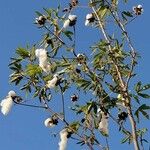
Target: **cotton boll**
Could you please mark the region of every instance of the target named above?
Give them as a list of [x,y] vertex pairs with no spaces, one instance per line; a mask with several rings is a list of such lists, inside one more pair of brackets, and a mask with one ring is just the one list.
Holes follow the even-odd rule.
[[48,81],[47,83],[47,87],[50,88],[54,88],[55,87],[58,80],[58,75],[56,73],[53,77],[53,79]]
[[91,13],[86,15],[86,20],[91,20],[89,19],[93,18],[93,14]]
[[44,72],[48,73],[51,69],[51,65],[47,62],[45,63],[39,63],[39,65],[42,69]]
[[48,63],[47,51],[44,49],[36,49],[35,54],[36,56],[39,60],[39,65],[42,69],[44,72],[48,73],[50,71],[51,67],[49,61]]
[[11,96],[7,96],[6,99],[2,100],[0,104],[1,108],[1,113],[2,111],[3,115],[6,115],[10,112],[13,105],[13,101]]
[[109,133],[108,128],[108,115],[107,115],[102,111],[100,111],[101,116],[101,120],[100,120],[98,128],[103,135],[108,136]]
[[73,21],[77,20],[77,16],[75,15],[69,15],[68,18],[70,21]]
[[90,24],[89,20],[85,20],[85,26],[89,26]]
[[63,27],[65,29],[69,26],[70,22],[70,20],[68,19],[64,22]]
[[88,26],[95,21],[95,18],[92,13],[88,14],[86,16],[85,26]]
[[63,29],[65,29],[69,26],[74,26],[76,24],[77,16],[75,15],[69,15],[67,20],[64,22]]
[[67,129],[62,129],[64,130],[60,131],[60,139],[59,146],[59,150],[66,150],[68,138],[67,137],[68,134]]
[[51,128],[49,127],[54,127],[55,125],[53,122],[52,118],[47,118],[44,122],[45,126]]
[[16,95],[16,93],[15,92],[11,90],[11,91],[8,92],[8,96],[15,97]]
[[45,24],[46,20],[46,16],[44,15],[43,15],[39,16],[39,17],[35,19],[35,23],[40,25],[41,26]]

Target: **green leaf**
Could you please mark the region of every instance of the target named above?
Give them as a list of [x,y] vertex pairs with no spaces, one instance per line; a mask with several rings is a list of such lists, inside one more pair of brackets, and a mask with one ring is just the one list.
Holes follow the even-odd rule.
[[132,13],[128,11],[124,11],[121,13],[128,17],[133,17]]
[[69,41],[70,39],[72,42],[72,38],[73,32],[69,31],[64,31],[62,32],[66,35],[65,36],[69,38]]
[[103,6],[97,11],[99,12],[97,12],[100,18],[102,19],[107,15],[109,8],[108,10],[108,6]]
[[121,140],[122,145],[124,143],[125,143],[130,140],[130,135],[127,136]]
[[29,57],[29,51],[25,50],[27,49],[21,48],[17,48],[16,53],[23,58],[25,58]]
[[142,93],[138,93],[138,95],[144,98],[149,99],[150,97],[150,95]]
[[42,72],[41,68],[37,65],[35,65],[29,64],[28,66],[27,64],[26,74],[30,76],[35,76],[37,74],[43,73]]
[[145,118],[149,119],[149,115],[146,111],[146,110],[150,110],[150,106],[148,106],[145,104],[141,105],[135,112],[135,116],[137,117],[138,123],[139,121],[139,114],[141,113]]

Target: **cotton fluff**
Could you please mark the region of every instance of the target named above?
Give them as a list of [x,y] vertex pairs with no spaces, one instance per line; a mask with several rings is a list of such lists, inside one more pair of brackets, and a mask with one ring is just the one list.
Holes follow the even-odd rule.
[[77,16],[75,15],[69,15],[67,20],[64,22],[63,29],[67,28],[69,26],[74,26],[76,24]]
[[3,115],[6,115],[10,112],[13,105],[13,98],[14,96],[15,98],[16,94],[14,91],[10,91],[8,94],[8,95],[5,99],[1,101],[0,105],[1,107],[1,111]]
[[48,71],[49,73],[51,66],[50,68],[50,63],[48,62],[47,51],[44,49],[36,49],[35,54],[36,56],[39,60],[39,65],[42,69],[43,71],[47,73]]
[[103,135],[108,136],[109,133],[108,128],[108,115],[107,115],[102,111],[100,110],[99,112],[101,116],[101,120],[100,120],[98,128]]
[[62,129],[64,130],[60,131],[60,139],[59,146],[59,150],[66,150],[68,138],[67,137],[68,134],[67,129]]
[[55,87],[58,80],[58,74],[55,74],[52,79],[47,82],[47,87],[50,88],[54,88]]
[[95,19],[92,13],[86,15],[85,26],[88,26],[95,21]]
[[53,122],[52,118],[47,118],[44,122],[45,126],[49,128],[52,127],[56,126],[55,125]]

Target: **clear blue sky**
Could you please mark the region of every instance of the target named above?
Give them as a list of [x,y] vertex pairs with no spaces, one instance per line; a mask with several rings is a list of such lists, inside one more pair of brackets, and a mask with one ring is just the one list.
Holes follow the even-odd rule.
[[[42,11],[42,7],[56,7],[56,0],[16,0],[0,0],[0,53],[1,51],[0,60],[0,67],[1,71],[0,76],[0,99],[2,99],[6,96],[8,91],[12,89],[19,93],[20,91],[15,87],[8,82],[9,78],[10,71],[8,67],[9,62],[11,57],[15,54],[15,49],[19,46],[24,46],[27,44],[33,44],[40,40],[41,34],[34,24],[33,24],[35,16],[35,10]],[[42,110],[20,107],[14,107],[11,113],[6,118],[0,113],[0,149],[7,150],[32,150],[36,149],[39,150],[58,150],[58,143],[59,139],[51,137],[52,130],[46,129],[43,123],[44,119],[49,115]],[[133,39],[135,46],[142,57],[139,61],[137,69],[138,77],[137,75],[137,80],[141,80],[145,83],[150,82],[150,66],[149,68],[150,60],[150,40],[149,36],[150,32],[150,24],[149,17],[150,11],[149,7],[150,5],[150,1],[137,0],[130,2],[132,0],[129,0],[130,4],[128,7],[138,4],[142,4],[144,8],[144,14],[137,19],[128,26],[130,33],[132,39]],[[83,49],[87,48],[88,43],[86,41],[87,36],[92,38],[93,43],[97,36],[92,34],[92,28],[87,35],[88,30],[84,29],[84,24],[80,29],[78,22],[77,27],[77,35],[82,39],[76,40],[80,46],[80,50],[77,52],[82,52],[82,48]],[[125,150],[129,148],[124,145],[120,146],[117,140],[117,136],[116,132],[119,132],[115,130],[111,130],[112,140],[110,144],[112,146],[111,150],[115,150],[120,149]],[[83,20],[79,23],[84,23],[84,18],[86,13],[90,11],[87,10],[83,10],[76,12],[81,19]],[[69,143],[68,150],[75,150],[79,149],[70,142]],[[148,121],[143,120],[143,124],[150,125]],[[60,0],[62,4],[67,3],[67,0]],[[80,0],[85,4],[86,0]],[[146,136],[150,138],[150,134]],[[83,150],[87,150],[81,148]]]

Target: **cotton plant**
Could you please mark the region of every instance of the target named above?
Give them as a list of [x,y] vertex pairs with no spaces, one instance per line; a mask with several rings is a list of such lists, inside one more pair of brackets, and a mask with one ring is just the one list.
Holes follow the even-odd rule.
[[[110,137],[108,126],[111,127],[109,124],[109,118],[113,119],[115,125],[121,128],[120,132],[125,136],[126,136],[125,128],[123,122],[128,119],[128,124],[135,128],[131,129],[127,135],[127,141],[131,142],[132,138],[136,150],[139,150],[138,146],[140,142],[139,138],[144,132],[136,127],[136,113],[139,118],[139,113],[143,112],[143,108],[147,109],[148,107],[144,105],[137,110],[133,107],[131,102],[134,97],[139,97],[144,95],[141,90],[148,89],[149,86],[141,87],[142,83],[138,83],[136,89],[138,95],[133,95],[136,91],[131,94],[129,88],[132,88],[132,81],[130,85],[131,78],[134,77],[134,68],[136,65],[136,53],[130,38],[125,26],[129,22],[128,18],[135,17],[143,13],[143,7],[140,5],[134,7],[132,12],[126,12],[118,9],[118,1],[113,1],[110,5],[99,1],[94,4],[92,0],[86,6],[82,7],[78,1],[72,0],[69,4],[70,8],[65,11],[59,7],[57,10],[53,9],[44,9],[46,15],[48,16],[40,15],[36,20],[36,24],[40,25],[40,29],[44,30],[44,37],[41,42],[48,44],[45,49],[41,48],[35,50],[35,56],[34,55],[34,51],[29,52],[29,50],[20,54],[27,53],[31,55],[25,55],[25,60],[16,60],[13,66],[10,65],[13,70],[17,64],[22,69],[15,71],[15,75],[20,75],[18,80],[23,80],[24,84],[22,90],[31,92],[29,93],[34,95],[34,97],[39,98],[40,106],[32,106],[35,108],[42,108],[50,113],[50,117],[46,118],[43,123],[47,128],[52,129],[57,125],[58,121],[62,123],[58,124],[64,129],[59,132],[60,139],[59,146],[59,150],[66,150],[68,138],[73,134],[72,139],[77,139],[79,144],[87,147],[87,149],[93,149],[99,146],[103,149],[108,149],[110,145],[106,145],[100,141],[98,136],[109,139],[108,134]],[[84,22],[82,27],[92,26],[95,28],[93,33],[101,31],[102,35],[96,37],[98,41],[94,40],[93,45],[90,45],[92,52],[86,49],[86,56],[78,44],[78,37],[76,33],[79,30],[74,30],[74,32],[69,31],[70,27],[82,28],[80,26],[76,26],[78,15],[73,15],[74,9],[79,9],[90,7],[91,13],[81,15],[80,23]],[[110,21],[110,18],[112,23],[111,29],[116,29],[117,35],[113,34],[108,25]],[[73,94],[71,97],[69,89],[78,90],[70,92],[72,93],[81,93],[79,102],[79,95]],[[84,37],[85,42],[88,42],[94,37],[86,36]],[[68,117],[69,110],[76,114],[75,117]],[[50,64],[47,54],[48,50],[52,62]],[[55,101],[56,106],[50,105],[51,100]],[[55,96],[60,96],[61,101],[58,100]],[[38,59],[39,65],[38,70],[36,64]],[[51,116],[55,115],[59,118],[56,119]],[[19,83],[15,80],[16,82],[12,81],[17,85]],[[41,75],[41,70],[46,73],[42,74]],[[60,78],[61,74],[65,79]],[[125,51],[127,46],[129,51]],[[120,34],[125,36],[121,36],[117,39]],[[117,110],[114,114],[113,109]],[[37,59],[33,59],[36,55]],[[143,113],[147,113],[145,109]],[[63,25],[58,24],[63,22]],[[59,88],[54,88],[58,86],[59,84]],[[53,99],[48,98],[52,96]],[[69,97],[70,102],[67,101]],[[69,128],[73,133],[68,130]],[[64,21],[64,15],[66,18]],[[96,134],[100,132],[102,134]],[[140,131],[142,131],[140,136]]]
[[49,62],[48,61],[47,50],[45,49],[36,49],[35,52],[35,54],[39,61],[39,65],[43,71],[47,73],[51,70],[51,66]]

